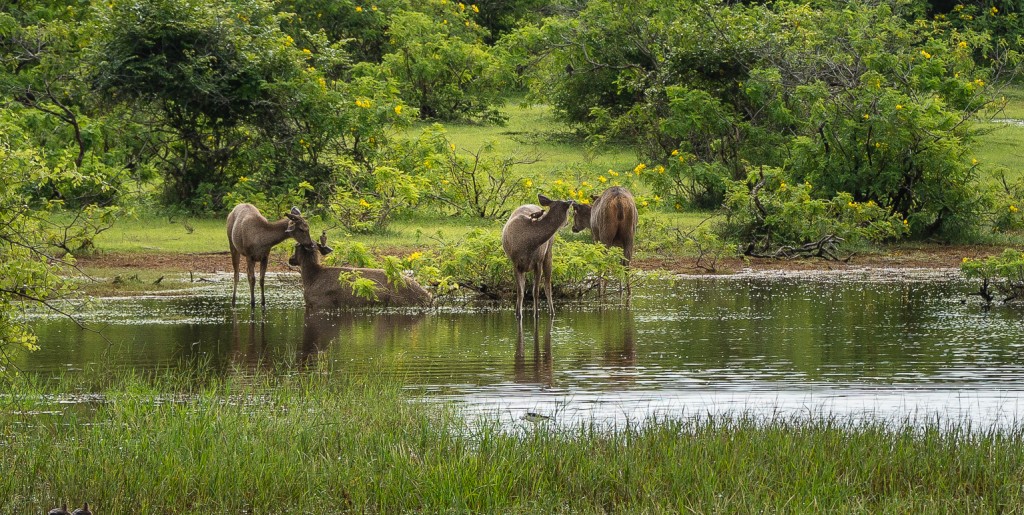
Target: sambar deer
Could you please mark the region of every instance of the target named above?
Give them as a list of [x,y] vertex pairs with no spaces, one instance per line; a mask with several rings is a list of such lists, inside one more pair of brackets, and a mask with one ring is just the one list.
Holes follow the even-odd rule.
[[240,257],[245,256],[247,267],[247,276],[250,288],[250,307],[255,309],[255,265],[259,262],[260,268],[261,307],[266,308],[265,291],[265,275],[270,253],[273,247],[291,236],[300,244],[313,244],[308,224],[297,207],[293,207],[283,219],[273,222],[268,221],[253,204],[241,203],[236,206],[227,217],[227,233],[234,274],[234,284],[232,294],[232,306],[236,305],[236,296],[239,277]]
[[533,309],[534,319],[540,315],[538,309],[540,288],[543,283],[550,313],[554,315],[551,280],[554,234],[567,222],[568,211],[575,203],[570,200],[552,200],[539,193],[538,198],[540,204],[549,208],[546,212],[539,206],[532,204],[522,205],[513,211],[502,230],[502,248],[512,262],[516,285],[517,296],[515,310],[516,318],[521,319],[525,293],[526,274],[532,271],[534,279],[533,290]]
[[[333,309],[374,306],[411,307],[416,306],[429,306],[432,302],[432,295],[411,277],[400,276],[396,284],[383,269],[344,267],[331,267],[323,265],[321,256],[329,253],[333,250],[328,247],[326,233],[321,235],[320,243],[296,244],[294,253],[289,260],[290,265],[300,267],[305,302],[307,309]],[[373,281],[373,295],[365,296],[358,293],[352,282],[361,278]]]

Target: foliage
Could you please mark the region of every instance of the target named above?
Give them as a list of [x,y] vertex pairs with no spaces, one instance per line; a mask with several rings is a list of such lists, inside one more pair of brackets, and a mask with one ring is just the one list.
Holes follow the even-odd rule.
[[[475,230],[456,241],[440,239],[434,262],[441,275],[448,277],[461,288],[473,291],[488,298],[497,299],[516,295],[512,264],[502,250],[500,233],[495,231]],[[577,298],[596,288],[599,282],[622,277],[625,272],[621,262],[621,249],[608,249],[602,245],[575,241],[566,241],[555,235],[552,282],[553,294],[564,297]]]
[[67,280],[75,261],[72,252],[88,251],[96,234],[108,228],[118,210],[90,204],[67,210],[61,200],[38,200],[32,196],[40,184],[68,181],[78,182],[87,188],[99,188],[95,183],[102,181],[102,176],[87,176],[80,174],[71,166],[49,167],[29,138],[17,139],[21,131],[12,130],[8,118],[0,114],[0,169],[4,169],[4,180],[0,182],[0,383],[10,379],[9,359],[14,347],[36,350],[36,339],[21,312],[39,303],[57,312],[62,311],[54,302],[72,294],[72,286]]
[[384,56],[379,67],[358,67],[355,73],[370,73],[381,74],[399,85],[401,97],[418,109],[422,119],[454,120],[466,118],[500,122],[502,118],[496,108],[503,100],[506,86],[510,79],[507,63],[481,42],[479,29],[466,11],[464,4],[444,3],[453,7],[453,11],[432,16],[419,12],[401,12],[393,15],[389,32],[393,50]]
[[869,242],[878,242],[907,235],[909,222],[896,214],[892,214],[872,201],[858,202],[848,193],[841,193],[829,198],[817,198],[812,194],[814,187],[809,183],[791,183],[782,171],[777,169],[764,169],[750,175],[747,181],[733,183],[726,200],[727,218],[723,232],[738,239],[745,248],[744,253],[748,255],[766,255],[783,256],[787,250],[809,245],[830,244],[813,250],[825,250],[823,257],[835,258],[832,243],[842,243],[848,246]]
[[1005,296],[1002,302],[1008,302],[1024,296],[1024,252],[1014,249],[1005,249],[1002,254],[981,259],[963,258],[960,268],[961,273],[968,279],[981,281],[980,290],[974,294],[981,296],[988,306],[994,298],[996,292]]
[[514,172],[516,165],[529,164],[533,160],[511,156],[498,158],[487,155],[493,150],[493,144],[486,144],[474,151],[458,149],[446,135],[442,127],[436,125],[422,132],[419,146],[427,152],[422,153],[422,172],[430,184],[428,196],[435,202],[459,215],[493,219],[505,219],[513,208],[529,197],[533,181]]
[[1010,46],[989,53],[980,67],[974,51],[994,47],[988,32],[922,18],[916,4],[905,2],[738,3],[715,0],[672,2],[600,0],[589,3],[577,16],[551,17],[538,29],[524,29],[505,41],[523,55],[536,55],[530,78],[534,93],[552,103],[565,119],[584,127],[593,142],[631,140],[643,162],[665,165],[668,174],[649,182],[675,204],[710,207],[722,201],[726,179],[743,180],[752,166],[786,167],[796,181],[815,183],[817,198],[829,198],[846,191],[857,203],[874,202],[890,213],[905,216],[914,236],[958,237],[978,223],[975,167],[968,151],[974,132],[970,121],[990,100],[991,81],[1013,75],[1020,57]]

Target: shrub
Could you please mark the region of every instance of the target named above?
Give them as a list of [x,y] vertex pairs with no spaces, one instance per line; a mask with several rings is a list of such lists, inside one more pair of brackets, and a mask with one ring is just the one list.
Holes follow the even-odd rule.
[[817,198],[812,195],[813,186],[809,183],[789,183],[784,172],[778,169],[765,169],[750,175],[747,181],[733,183],[726,200],[727,220],[723,228],[724,234],[739,239],[746,255],[785,257],[797,255],[811,255],[836,259],[835,251],[841,247],[901,237],[907,235],[909,223],[898,214],[891,214],[873,201],[856,202],[849,193],[839,193],[829,198]]

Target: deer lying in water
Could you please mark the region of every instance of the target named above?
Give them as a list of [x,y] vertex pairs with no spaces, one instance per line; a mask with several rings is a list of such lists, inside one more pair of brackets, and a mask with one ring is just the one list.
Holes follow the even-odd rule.
[[301,244],[313,244],[309,231],[309,227],[298,208],[294,207],[280,220],[273,222],[268,221],[253,204],[243,203],[237,205],[227,217],[227,232],[234,273],[234,285],[232,295],[232,307],[236,302],[236,296],[239,277],[240,256],[245,256],[247,265],[247,276],[250,288],[250,306],[255,309],[255,263],[260,263],[260,277],[261,303],[264,309],[266,305],[264,289],[266,269],[271,250],[274,246],[291,237]]
[[529,204],[521,206],[512,212],[502,231],[502,248],[513,264],[517,291],[517,295],[515,311],[517,319],[521,319],[525,292],[526,273],[533,272],[534,279],[533,290],[533,312],[535,319],[539,314],[538,310],[540,287],[543,281],[550,314],[554,314],[553,302],[551,289],[552,251],[554,235],[567,221],[569,209],[575,202],[562,200],[553,201],[542,195],[538,195],[539,203],[550,208],[545,212],[540,206]]
[[[372,306],[391,306],[395,307],[428,306],[432,301],[432,296],[421,285],[411,278],[402,276],[398,285],[392,283],[383,269],[343,267],[328,267],[321,264],[321,256],[329,253],[332,249],[326,245],[327,240],[325,232],[321,237],[319,243],[296,244],[294,253],[289,260],[290,265],[300,267],[306,307],[314,309],[333,309]],[[373,295],[368,298],[356,292],[351,282],[361,278],[373,281]]]

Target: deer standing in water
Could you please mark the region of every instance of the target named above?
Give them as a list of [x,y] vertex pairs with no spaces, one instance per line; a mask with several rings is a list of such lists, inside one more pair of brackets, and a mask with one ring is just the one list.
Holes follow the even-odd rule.
[[[605,190],[601,195],[592,197],[592,204],[575,204],[572,232],[579,232],[589,228],[595,241],[609,247],[618,247],[623,249],[623,264],[628,266],[632,260],[635,234],[638,220],[638,214],[634,198],[628,190],[618,185]],[[626,285],[628,295],[630,291],[628,275]]]
[[[326,233],[322,233],[319,244],[296,244],[294,253],[289,260],[290,265],[299,266],[302,279],[304,297],[307,308],[318,309],[333,309],[381,305],[398,307],[429,306],[433,300],[431,294],[412,278],[400,276],[400,284],[394,284],[383,269],[344,267],[330,267],[322,265],[320,257],[333,251],[328,247]],[[373,283],[373,295],[369,298],[358,294],[343,275],[355,278],[370,279]]]
[[540,288],[542,283],[547,297],[549,312],[553,315],[554,311],[551,287],[552,253],[554,235],[567,221],[568,211],[575,203],[570,200],[551,200],[543,195],[538,195],[539,204],[550,208],[545,212],[539,205],[527,204],[519,207],[512,212],[502,231],[502,248],[512,262],[516,282],[517,294],[515,311],[517,319],[521,319],[525,293],[526,274],[532,271],[534,278],[533,291],[533,309],[534,319],[540,315],[538,309]]
[[236,302],[236,296],[239,277],[240,257],[245,256],[247,265],[247,276],[250,288],[250,307],[255,309],[255,264],[260,263],[260,286],[262,308],[266,308],[265,293],[265,275],[271,249],[279,243],[290,237],[302,244],[313,244],[309,231],[309,227],[298,208],[294,207],[280,220],[273,222],[268,221],[253,204],[243,203],[237,205],[227,217],[227,232],[234,274],[234,283],[232,295],[232,307]]

